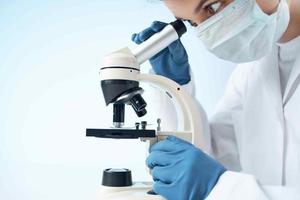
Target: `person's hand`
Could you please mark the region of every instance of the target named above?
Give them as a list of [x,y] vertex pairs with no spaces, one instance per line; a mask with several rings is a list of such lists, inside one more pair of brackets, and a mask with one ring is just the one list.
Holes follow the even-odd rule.
[[[152,65],[153,69],[156,74],[164,76],[171,79],[181,85],[187,84],[190,80],[190,74],[189,69],[188,56],[184,47],[179,39],[178,40],[169,45],[169,46],[157,54],[149,60],[151,65]],[[154,34],[161,31],[167,24],[163,22],[155,21],[150,27],[146,29],[141,32],[132,35],[132,39],[135,43],[139,44],[145,41],[149,38]]]
[[146,161],[149,168],[152,169],[152,174],[154,182],[153,191],[169,200],[200,200],[206,198],[217,182],[219,178],[226,170],[222,165],[191,144],[178,138],[170,135],[166,140],[154,144],[150,149],[150,154]]

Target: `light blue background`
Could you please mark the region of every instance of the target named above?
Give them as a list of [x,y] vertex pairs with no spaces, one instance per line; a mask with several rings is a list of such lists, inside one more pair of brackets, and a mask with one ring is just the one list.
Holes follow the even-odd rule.
[[[111,124],[111,109],[105,107],[100,90],[98,72],[102,57],[106,54],[125,46],[135,46],[130,41],[131,34],[139,31],[147,26],[154,20],[170,21],[175,19],[161,3],[151,3],[146,0],[57,0],[46,1],[36,0],[0,0],[0,199],[6,200],[87,199],[99,188],[101,170],[107,167],[127,167],[133,170],[133,180],[151,180],[145,171],[144,163],[146,150],[145,145],[138,141],[103,140],[85,137],[85,127],[105,127]],[[182,39],[188,51],[192,68],[194,72],[197,89],[197,97],[210,116],[213,112],[213,108],[224,91],[227,79],[233,69],[233,65],[217,59],[206,51],[191,30]],[[145,64],[143,71],[149,71],[149,65]]]

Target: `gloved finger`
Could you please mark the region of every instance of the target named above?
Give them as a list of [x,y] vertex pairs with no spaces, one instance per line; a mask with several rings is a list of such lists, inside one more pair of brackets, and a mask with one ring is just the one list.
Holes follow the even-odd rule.
[[153,185],[153,190],[155,193],[160,195],[166,198],[167,199],[171,199],[169,198],[170,194],[170,191],[173,191],[171,190],[173,185],[172,186],[172,182],[171,184],[165,183],[161,181],[157,180],[159,181],[155,181]]
[[160,32],[164,27],[168,25],[167,23],[158,21],[154,21],[151,26],[152,30],[156,32]]
[[146,29],[139,33],[135,34],[132,35],[132,41],[136,43],[137,44],[139,44],[145,41],[149,38],[154,34],[157,33],[150,27]]
[[151,169],[152,169],[156,166],[167,166],[171,164],[172,164],[172,160],[174,160],[174,155],[170,154],[166,152],[156,151],[154,151],[147,157],[146,162],[147,166]]
[[137,44],[143,43],[141,42],[143,41],[139,41],[138,36],[138,35],[139,34],[135,33],[131,36],[131,40]]
[[167,137],[168,140],[173,142],[177,144],[182,144],[186,145],[191,146],[192,144],[188,142],[187,141],[182,139],[175,136],[170,135],[170,136]]
[[132,35],[132,41],[138,44],[139,44],[145,41],[150,38],[150,37],[156,33],[161,31],[167,24],[163,22],[155,21],[154,21],[149,28],[147,28],[139,33],[136,33]]
[[155,144],[150,147],[149,152],[151,153],[155,151],[166,152],[170,152],[178,150],[176,148],[176,144],[173,142],[167,139],[166,139],[164,140],[163,140]]
[[169,184],[173,182],[175,177],[174,174],[174,166],[166,166],[160,167],[162,166],[157,166],[152,169],[152,176],[154,181],[161,181],[167,184]]
[[166,23],[158,21],[154,21],[149,28],[146,29],[139,34],[139,38],[141,41],[145,41],[150,38],[150,37],[156,33],[160,32],[166,25],[169,25]]
[[191,144],[185,141],[174,136],[168,136],[166,139],[155,144],[150,147],[150,153],[154,151],[158,151],[169,152],[177,151],[187,146],[191,145]]

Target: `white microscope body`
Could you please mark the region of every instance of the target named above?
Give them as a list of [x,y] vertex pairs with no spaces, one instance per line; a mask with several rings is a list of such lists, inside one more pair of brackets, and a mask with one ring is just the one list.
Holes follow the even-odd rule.
[[[142,89],[138,87],[138,82],[147,82],[155,85],[162,89],[172,96],[170,97],[175,99],[181,109],[183,124],[183,131],[162,131],[156,130],[154,137],[148,137],[138,136],[144,141],[148,141],[152,144],[164,139],[169,135],[173,135],[189,142],[193,144],[199,148],[204,149],[204,140],[202,122],[202,114],[200,111],[199,106],[191,95],[186,92],[187,91],[175,82],[163,76],[148,74],[144,74],[140,73],[140,65],[165,48],[180,37],[186,30],[182,21],[177,20],[168,25],[160,32],[154,35],[146,41],[133,50],[125,48],[110,54],[105,57],[101,67],[100,74],[103,92],[107,104],[118,102],[141,105],[143,103],[132,101],[133,96],[142,94]],[[115,187],[102,186],[98,194],[98,199],[113,200],[148,200],[165,199],[158,195],[152,195],[147,193],[151,188],[151,183],[136,183],[131,186]],[[142,112],[141,116],[145,114],[145,105],[140,107],[132,105],[137,113]],[[118,129],[116,130],[121,130],[123,119],[118,117],[114,123]],[[119,88],[122,88],[119,92]]]

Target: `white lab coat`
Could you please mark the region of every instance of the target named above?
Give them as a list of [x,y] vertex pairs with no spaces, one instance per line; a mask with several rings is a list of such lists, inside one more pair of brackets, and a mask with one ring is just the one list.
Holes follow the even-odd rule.
[[[249,200],[266,199],[277,200],[296,199],[300,200],[300,85],[300,51],[298,58],[292,71],[284,95],[281,94],[280,81],[278,63],[278,50],[276,46],[271,54],[258,61],[240,65],[234,70],[229,81],[224,95],[218,105],[215,113],[209,121],[210,133],[210,139],[212,155],[230,170],[223,174],[207,199],[212,200]],[[169,116],[174,116],[174,109],[170,109]]]

